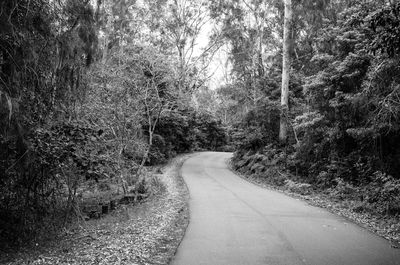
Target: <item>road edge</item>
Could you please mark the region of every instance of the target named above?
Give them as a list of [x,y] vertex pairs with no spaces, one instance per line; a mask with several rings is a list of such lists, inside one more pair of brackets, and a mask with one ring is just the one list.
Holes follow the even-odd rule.
[[190,158],[191,158],[197,154],[198,153],[190,153],[185,156],[184,159],[181,160],[177,166],[178,168],[177,176],[180,182],[180,183],[184,188],[184,192],[182,195],[185,199],[186,200],[185,204],[185,208],[182,214],[184,219],[187,221],[182,225],[184,226],[180,235],[172,256],[170,258],[169,256],[168,264],[170,264],[174,261],[179,248],[186,234],[187,228],[189,226],[190,222],[190,209],[189,205],[190,193],[187,184],[184,180],[182,173],[182,167],[185,162]]
[[[368,215],[363,215],[354,213],[334,202],[326,198],[319,196],[308,195],[304,195],[286,190],[276,186],[266,183],[260,183],[248,177],[244,174],[240,172],[235,170],[232,163],[232,158],[226,160],[227,168],[236,175],[242,179],[257,186],[262,188],[267,189],[281,193],[295,199],[299,199],[312,206],[321,208],[326,210],[331,213],[339,216],[346,219],[348,221],[355,224],[371,233],[380,237],[388,241],[392,248],[400,248],[400,242],[389,235],[385,234],[379,226],[375,224],[376,220],[372,216]],[[367,222],[366,219],[370,219],[374,222]]]

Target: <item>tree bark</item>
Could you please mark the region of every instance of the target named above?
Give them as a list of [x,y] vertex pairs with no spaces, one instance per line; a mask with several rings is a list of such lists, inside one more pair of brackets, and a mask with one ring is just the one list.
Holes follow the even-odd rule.
[[284,0],[285,9],[284,16],[283,53],[282,81],[281,94],[281,111],[280,124],[279,139],[282,143],[286,143],[287,139],[288,123],[289,97],[289,91],[290,69],[290,52],[291,40],[290,33],[292,21],[292,0]]

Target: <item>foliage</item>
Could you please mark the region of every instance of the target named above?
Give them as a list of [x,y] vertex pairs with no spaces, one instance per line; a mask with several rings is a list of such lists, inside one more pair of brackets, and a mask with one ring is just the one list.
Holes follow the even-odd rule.
[[[283,13],[282,1],[163,1],[85,1],[11,0],[0,3],[0,165],[0,237],[16,242],[32,234],[45,222],[55,229],[71,219],[71,213],[79,213],[77,193],[84,182],[105,180],[119,184],[127,193],[129,185],[135,192],[147,190],[145,166],[164,162],[179,153],[201,150],[225,150],[236,147],[233,166],[242,172],[268,179],[269,183],[306,194],[312,189],[324,190],[337,199],[360,200],[359,211],[375,209],[380,214],[398,215],[400,167],[400,32],[400,4],[389,1],[328,1],[324,0],[294,1],[294,23],[291,32],[292,39],[289,105],[290,111],[281,117],[282,110],[279,106],[282,59],[281,45]],[[221,44],[228,49],[231,69],[230,82],[213,91],[206,87],[208,63]],[[213,29],[209,45],[197,54],[195,47],[202,29],[211,19],[220,27],[218,32]],[[282,118],[289,122],[289,141],[284,145],[278,142],[279,122]]]
[[[399,176],[399,99],[400,77],[398,42],[399,4],[386,1],[296,1],[294,8],[295,16],[293,34],[296,40],[293,46],[293,56],[290,86],[290,104],[291,112],[288,117],[293,135],[286,146],[278,146],[277,141],[277,123],[267,123],[272,115],[279,122],[279,109],[271,107],[278,104],[274,92],[265,93],[266,97],[257,102],[261,107],[248,108],[240,122],[231,125],[240,128],[241,136],[233,162],[235,167],[243,172],[254,175],[260,174],[268,179],[275,177],[264,175],[267,169],[276,167],[288,176],[287,186],[298,186],[289,181],[309,183],[315,189],[330,191],[332,197],[360,201],[368,210],[378,214],[397,214],[397,208],[383,200],[398,201]],[[265,66],[264,72],[278,74],[282,65],[271,63]],[[241,107],[241,103],[237,100],[230,109]],[[273,159],[267,158],[270,151],[277,154]],[[272,92],[278,87],[269,83]],[[283,6],[277,5],[278,15]],[[283,182],[273,182],[283,186]],[[278,79],[272,74],[278,84]]]
[[275,148],[271,145],[267,145],[263,150],[243,152],[244,151],[235,152],[234,156],[232,160],[234,169],[248,176],[250,176],[263,180],[261,181],[272,185],[279,186],[284,186],[287,181],[287,178],[284,174],[280,173],[280,167],[283,163],[285,159],[284,153],[279,149]]
[[[2,199],[0,205],[1,212],[0,221],[5,229],[2,232],[1,237],[12,241],[15,236],[31,235],[37,232],[36,225],[45,222],[51,224],[64,215],[63,208],[70,210],[73,205],[74,195],[83,179],[98,179],[107,177],[114,172],[113,167],[113,161],[103,155],[103,151],[98,148],[104,142],[101,130],[88,126],[84,123],[74,122],[53,124],[52,126],[39,128],[28,135],[27,139],[30,143],[30,147],[26,154],[17,161],[13,169],[9,169],[7,177],[2,179],[3,183],[1,189]],[[50,226],[45,228],[50,229],[55,228]]]
[[69,208],[72,202],[72,197],[64,201],[63,196],[72,195],[69,191],[65,192],[64,187],[73,188],[79,178],[75,175],[76,171],[83,170],[93,171],[99,174],[102,169],[88,162],[92,157],[88,154],[96,144],[89,139],[94,134],[91,126],[78,126],[67,122],[76,116],[76,107],[85,95],[87,86],[86,71],[92,63],[95,56],[97,40],[93,7],[86,2],[72,0],[50,4],[47,0],[28,1],[12,1],[1,2],[0,57],[0,157],[1,193],[0,212],[2,227],[8,228],[1,231],[0,238],[14,239],[35,232],[38,225],[46,219],[53,219],[59,215],[59,210]]
[[[45,231],[49,233],[68,223],[74,215],[80,216],[78,198],[83,186],[92,186],[96,190],[111,183],[122,187],[124,191],[146,192],[150,185],[144,166],[162,162],[178,153],[194,150],[217,149],[225,144],[225,132],[220,122],[210,114],[190,108],[190,98],[194,89],[204,86],[204,61],[215,49],[210,47],[201,57],[187,53],[195,47],[195,41],[206,18],[207,11],[204,5],[193,2],[191,6],[181,6],[190,17],[189,21],[180,20],[177,0],[170,5],[165,1],[101,1],[84,1],[10,0],[0,4],[0,88],[0,243],[20,243]],[[186,35],[177,43],[165,37],[184,29]],[[184,51],[186,58],[176,56]],[[166,29],[163,23],[168,24],[168,32],[162,32]],[[161,18],[161,11],[167,11]],[[94,185],[86,185],[88,180]]]
[[227,139],[226,132],[220,121],[216,120],[212,115],[206,113],[198,112],[192,109],[178,109],[160,117],[159,125],[155,131],[155,135],[157,135],[157,143],[152,150],[150,160],[152,164],[159,162],[163,162],[167,159],[172,157],[177,154],[191,151],[210,150],[221,150],[227,143]]
[[239,102],[235,107],[236,115],[244,116],[248,110],[262,104],[261,100],[273,90],[277,88],[273,74],[269,73],[266,66],[274,60],[273,56],[268,56],[267,51],[276,52],[276,39],[272,36],[272,32],[275,28],[277,24],[271,23],[268,17],[274,13],[268,1],[229,1],[225,0],[223,1],[209,1],[210,10],[211,16],[217,23],[221,25],[220,34],[225,42],[226,47],[229,51],[228,58],[232,68],[230,76],[232,80],[230,84],[220,88],[221,91],[220,96],[225,96],[222,101],[233,100],[229,96],[226,90],[230,89]]
[[[394,176],[398,176],[396,163],[389,157],[397,157],[396,152],[387,143],[393,144],[399,132],[395,126],[397,114],[397,103],[392,96],[396,97],[398,69],[392,65],[396,59],[392,58],[392,52],[388,53],[382,50],[380,56],[371,57],[376,50],[375,43],[379,43],[379,37],[387,38],[373,33],[381,16],[386,16],[389,9],[393,8],[392,12],[396,12],[397,6],[381,8],[372,15],[364,10],[372,10],[377,7],[372,3],[355,6],[353,10],[344,12],[342,16],[348,16],[348,12],[355,12],[347,21],[343,20],[333,27],[320,37],[318,44],[321,48],[315,57],[315,61],[324,62],[325,66],[318,72],[308,78],[305,88],[312,110],[313,120],[310,120],[310,113],[297,118],[297,127],[304,131],[297,157],[302,167],[313,169],[308,173],[315,176],[321,170],[327,172],[331,179],[339,177],[354,183],[363,183],[370,178],[371,171],[358,170],[363,167],[381,169]],[[324,44],[333,37],[338,39],[338,46],[328,46]],[[356,165],[362,163],[362,167]]]

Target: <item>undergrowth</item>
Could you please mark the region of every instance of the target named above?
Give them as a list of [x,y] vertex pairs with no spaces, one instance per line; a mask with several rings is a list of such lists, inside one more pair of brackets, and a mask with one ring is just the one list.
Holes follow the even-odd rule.
[[371,214],[383,218],[400,218],[400,181],[390,176],[379,171],[374,172],[370,177],[368,182],[351,183],[340,177],[335,177],[326,172],[321,172],[318,176],[318,181],[312,178],[296,175],[296,171],[292,171],[288,169],[287,162],[283,164],[285,156],[283,152],[268,145],[263,151],[255,152],[236,152],[232,160],[232,167],[237,171],[259,182],[265,183],[286,190],[303,195],[316,194],[322,194],[334,201],[339,202],[344,202],[354,212]]

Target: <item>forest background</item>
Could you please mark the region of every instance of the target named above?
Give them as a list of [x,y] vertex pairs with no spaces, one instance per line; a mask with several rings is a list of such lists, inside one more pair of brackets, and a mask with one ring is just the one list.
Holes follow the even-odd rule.
[[[79,211],[80,192],[84,189],[107,189],[106,183],[114,184],[124,192],[148,192],[152,184],[146,173],[147,166],[162,163],[179,153],[201,150],[235,151],[232,163],[233,168],[253,178],[302,193],[322,192],[338,200],[347,200],[350,210],[394,218],[400,215],[399,131],[400,97],[400,4],[395,1],[301,0],[288,1],[293,11],[289,31],[290,72],[288,106],[281,107],[282,64],[285,3],[277,0],[159,1],[132,0],[103,1],[9,0],[0,4],[0,233],[2,240],[17,245],[43,231],[56,230],[70,222]],[[228,51],[224,82],[214,90],[209,89],[210,67],[214,56],[222,48]],[[211,24],[209,43],[200,50],[196,47],[204,27]],[[286,138],[279,137],[282,120],[287,128]]]

